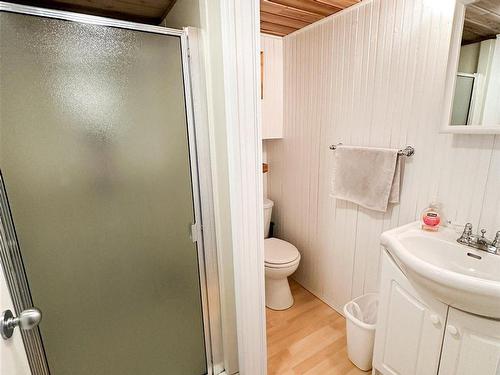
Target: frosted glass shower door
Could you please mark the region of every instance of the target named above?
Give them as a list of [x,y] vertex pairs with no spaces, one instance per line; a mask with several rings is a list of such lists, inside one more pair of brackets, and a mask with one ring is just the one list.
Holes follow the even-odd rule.
[[194,214],[180,37],[4,12],[0,12],[0,165],[33,302],[43,313],[40,331],[51,375],[194,375],[207,373],[197,248],[190,238],[190,225],[195,221]]

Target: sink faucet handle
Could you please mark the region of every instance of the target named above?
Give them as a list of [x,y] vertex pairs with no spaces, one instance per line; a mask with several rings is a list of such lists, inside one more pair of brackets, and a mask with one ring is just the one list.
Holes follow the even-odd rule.
[[496,235],[493,241],[492,242],[492,246],[498,248],[496,249],[500,249],[500,230],[496,232]]
[[472,225],[471,223],[467,223],[464,227],[463,233],[461,235],[457,240],[458,242],[463,244],[467,244],[470,242],[472,234]]
[[484,238],[487,231],[487,230],[483,228],[483,229],[480,230],[482,238]]
[[467,223],[464,228],[464,230],[463,234],[468,235],[472,235],[472,229],[473,227],[471,223]]

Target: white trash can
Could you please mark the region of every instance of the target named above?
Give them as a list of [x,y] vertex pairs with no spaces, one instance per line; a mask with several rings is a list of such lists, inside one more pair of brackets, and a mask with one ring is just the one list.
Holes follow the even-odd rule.
[[378,293],[368,293],[353,300],[345,305],[343,310],[346,318],[347,342],[348,357],[357,367],[364,371],[369,371],[372,367],[373,352],[378,304]]

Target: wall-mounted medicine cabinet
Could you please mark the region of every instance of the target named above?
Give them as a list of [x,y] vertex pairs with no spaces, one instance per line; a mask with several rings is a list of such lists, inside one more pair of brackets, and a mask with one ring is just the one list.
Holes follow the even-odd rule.
[[443,119],[442,132],[449,133],[478,134],[500,134],[500,17],[494,8],[499,8],[490,0],[457,0],[453,24],[446,81],[446,86],[444,102],[446,108]]

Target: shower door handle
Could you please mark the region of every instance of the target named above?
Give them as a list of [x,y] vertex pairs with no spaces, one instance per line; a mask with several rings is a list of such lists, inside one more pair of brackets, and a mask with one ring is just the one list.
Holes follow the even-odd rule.
[[22,311],[19,316],[15,318],[11,310],[6,310],[1,314],[0,319],[0,333],[3,339],[6,340],[12,337],[15,328],[18,327],[22,330],[30,330],[38,326],[39,322],[41,321],[42,315],[40,310],[36,308],[33,308]]

